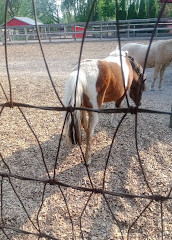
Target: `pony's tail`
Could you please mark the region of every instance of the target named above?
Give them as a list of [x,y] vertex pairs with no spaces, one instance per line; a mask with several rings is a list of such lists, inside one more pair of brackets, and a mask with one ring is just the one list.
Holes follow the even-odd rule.
[[[78,83],[77,80],[77,71],[72,72],[67,82],[66,81],[65,92],[64,101],[63,101],[65,106],[77,107],[81,107],[83,99],[83,95],[84,91],[86,88],[86,76],[84,71],[80,70],[78,79]],[[77,144],[77,143],[81,144],[82,139],[81,138],[81,111],[77,110],[72,113],[67,113],[67,117],[65,112],[65,116],[66,120],[65,127],[65,132],[66,138],[68,143],[73,144]],[[77,90],[76,87],[76,83],[77,85]],[[75,99],[76,96],[76,101]]]

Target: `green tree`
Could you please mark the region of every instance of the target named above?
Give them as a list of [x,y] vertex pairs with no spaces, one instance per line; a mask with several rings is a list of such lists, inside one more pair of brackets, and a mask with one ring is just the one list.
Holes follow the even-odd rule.
[[86,2],[85,0],[81,0],[77,2],[77,7],[75,9],[75,21],[78,22],[86,22],[89,14],[89,12],[91,8],[92,2],[89,0]]
[[61,6],[62,14],[63,12],[63,17],[64,21],[69,23],[70,22],[76,21],[75,20],[75,18],[77,10],[78,5],[76,0],[62,0]]
[[128,19],[127,18],[126,4],[126,0],[121,0],[119,7],[119,19],[124,20]]
[[4,17],[5,13],[4,15],[5,11],[5,4],[6,0],[1,0],[0,3],[0,25],[4,23]]
[[[98,4],[94,4],[94,6],[91,16],[90,21],[98,21],[99,19],[98,8]],[[87,8],[86,16],[87,14],[86,19],[86,21],[89,15],[89,13],[92,7],[93,1],[94,0],[87,0],[87,5],[86,3],[87,7],[86,10]]]
[[146,1],[145,0],[141,0],[140,3],[139,11],[138,16],[139,19],[146,19],[147,18],[147,14]]
[[158,0],[149,0],[148,3],[148,18],[156,18],[158,15],[159,7]]
[[[10,0],[8,4],[7,16],[7,20],[8,20],[16,15],[20,7],[20,0]],[[0,24],[4,24],[5,12],[6,0],[0,0]]]
[[101,15],[99,15],[99,8],[97,3],[94,8],[94,10],[92,16],[92,21],[97,21],[101,20]]
[[[166,4],[165,10],[164,11],[162,17],[167,18],[168,17],[172,17],[172,4]],[[162,5],[161,3],[160,6],[160,10],[162,6]]]
[[136,0],[136,10],[138,14],[139,8],[140,0]]
[[[57,23],[59,22],[58,5],[57,7],[56,0],[35,0],[35,2],[37,13],[38,20],[46,24]],[[8,12],[8,19],[15,17],[13,16],[27,17],[34,18],[32,0],[11,0],[9,1]],[[0,19],[1,23],[4,23],[4,18],[5,10],[4,12],[6,0],[0,0]]]
[[9,14],[12,19],[15,15],[16,17],[18,13],[20,8],[21,8],[22,1],[20,0],[9,0],[8,11]]
[[28,17],[33,19],[34,17],[33,11],[32,0],[26,1],[28,0],[21,0],[21,4],[17,14],[15,14],[15,16],[24,17]]
[[127,19],[137,19],[137,14],[136,5],[134,1],[129,7],[128,10],[128,14]]
[[59,15],[58,8],[56,2],[56,0],[36,0],[36,4],[37,14],[40,21],[44,23],[59,23]]
[[114,18],[115,16],[115,1],[111,0],[103,0],[101,6],[101,13],[103,20],[109,20]]
[[[62,9],[63,17],[63,21],[66,22],[74,22],[72,21],[79,22],[85,22],[87,19],[91,8],[93,3],[93,0],[62,0],[61,9]],[[110,18],[113,17],[115,11],[114,10],[114,5],[115,7],[114,1],[116,0],[99,0],[95,6],[94,8],[91,16],[90,21],[101,20],[105,20]]]

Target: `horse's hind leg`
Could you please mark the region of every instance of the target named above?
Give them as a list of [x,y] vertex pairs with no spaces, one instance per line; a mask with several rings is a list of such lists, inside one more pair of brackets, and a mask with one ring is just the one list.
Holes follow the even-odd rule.
[[154,75],[151,86],[151,91],[154,91],[154,86],[156,79],[158,76],[158,74],[160,70],[161,66],[160,65],[156,65],[154,71]]
[[159,90],[163,90],[162,89],[161,87],[163,86],[161,86],[162,84],[162,83],[164,72],[166,68],[166,66],[164,67],[162,67],[160,71],[160,76],[159,85],[158,86]]
[[98,113],[92,112],[90,112],[88,113],[89,117],[88,127],[86,131],[86,148],[85,159],[88,166],[91,162],[91,148],[92,138],[94,134],[94,130],[96,125],[98,122]]
[[116,127],[118,122],[117,123],[117,118],[118,114],[117,113],[113,113],[111,116],[111,125],[112,127]]

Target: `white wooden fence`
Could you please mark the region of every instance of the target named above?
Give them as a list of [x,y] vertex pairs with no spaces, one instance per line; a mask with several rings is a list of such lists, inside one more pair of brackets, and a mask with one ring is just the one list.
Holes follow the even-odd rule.
[[[50,42],[65,41],[70,40],[74,41],[78,40],[82,38],[84,29],[85,27],[85,23],[79,23],[75,24],[59,24],[43,25],[39,26],[41,40]],[[121,20],[119,21],[120,37],[127,40],[135,38],[143,38],[145,39],[150,38],[156,22],[156,19],[140,19],[138,20],[125,20],[127,21]],[[104,40],[113,39],[117,38],[117,28],[116,21],[110,21],[106,22],[90,22],[87,29],[86,34],[86,41],[90,39],[91,40]],[[15,26],[7,28],[7,36],[8,42],[33,42],[38,39],[35,26]],[[155,38],[172,38],[172,18],[163,18],[159,23],[155,34]],[[4,40],[4,28],[0,26],[0,40],[3,44]]]

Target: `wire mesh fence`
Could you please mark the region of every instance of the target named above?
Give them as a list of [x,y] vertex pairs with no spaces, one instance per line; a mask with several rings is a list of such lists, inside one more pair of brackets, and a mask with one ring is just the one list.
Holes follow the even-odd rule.
[[[145,136],[145,142],[140,142],[139,132],[145,133],[150,126],[140,129],[139,116],[150,114],[160,116],[167,116],[172,115],[170,111],[161,111],[138,107],[134,107],[129,103],[127,107],[116,109],[108,107],[101,109],[84,109],[88,111],[94,111],[105,115],[115,113],[121,113],[122,115],[116,128],[107,139],[96,138],[97,152],[98,170],[80,163],[76,166],[75,161],[85,161],[84,146],[79,145],[76,151],[69,154],[68,149],[63,140],[64,128],[65,121],[60,117],[62,111],[71,114],[76,110],[83,110],[84,108],[68,107],[64,106],[59,93],[60,87],[54,82],[42,44],[40,40],[38,26],[36,26],[42,58],[46,68],[48,77],[50,82],[48,96],[43,103],[38,100],[41,105],[16,101],[20,85],[13,89],[13,81],[17,81],[12,76],[8,59],[9,53],[6,38],[6,26],[5,30],[5,59],[8,85],[1,82],[2,100],[0,114],[3,125],[2,142],[7,138],[0,155],[2,169],[0,173],[1,180],[0,195],[0,239],[170,239],[172,235],[170,228],[171,224],[171,192],[170,177],[163,175],[164,171],[155,173],[156,164],[159,160],[163,170],[167,168],[170,174],[170,161],[166,161],[165,155],[161,159],[159,155],[155,156],[156,161],[153,166],[146,159],[145,152],[140,150],[149,144]],[[59,136],[48,139],[44,136],[50,129],[49,125],[59,125]],[[118,15],[118,2],[116,1],[118,40],[119,49],[121,49]],[[133,127],[127,128],[127,118],[131,113],[134,121]],[[154,30],[155,30],[165,8],[167,0],[163,5],[156,22]],[[83,36],[78,63],[79,72],[84,43]],[[67,164],[61,165],[62,151],[64,151]],[[16,138],[10,138],[11,131],[15,137],[15,126],[19,129],[20,135],[16,134]],[[122,173],[123,165],[132,165],[130,170]],[[156,181],[156,175],[165,180],[166,185]],[[87,23],[97,2],[93,1]],[[22,149],[22,142],[28,142],[21,152],[18,146],[17,141]],[[56,100],[51,102],[49,98],[54,93]],[[129,152],[125,147],[121,148],[117,145],[129,145]],[[37,23],[35,4],[33,0],[33,6],[35,17]],[[125,143],[120,140],[119,135],[125,136]],[[29,91],[26,84],[20,88],[26,88],[25,95]],[[6,20],[7,18],[8,0],[6,0]],[[149,47],[150,48],[154,35],[154,31],[150,40]],[[42,122],[38,120],[38,114],[42,115]],[[53,116],[53,121],[49,122],[49,115]],[[112,160],[117,160],[116,165],[112,165]],[[11,144],[13,147],[12,156],[10,150]],[[170,141],[170,132],[166,141]],[[119,181],[127,183],[121,186]],[[128,184],[126,179],[131,174]],[[8,118],[9,126],[5,125]],[[34,123],[31,121],[34,114]],[[104,156],[103,164],[100,162]],[[85,27],[84,37],[87,32]],[[107,155],[102,155],[105,150]],[[170,152],[165,154],[170,157]],[[127,160],[131,158],[133,163]],[[121,159],[127,159],[124,163]],[[109,146],[105,145],[107,140]],[[147,147],[149,153],[151,148]],[[145,64],[148,56],[147,52]],[[28,152],[27,147],[31,147]]]

